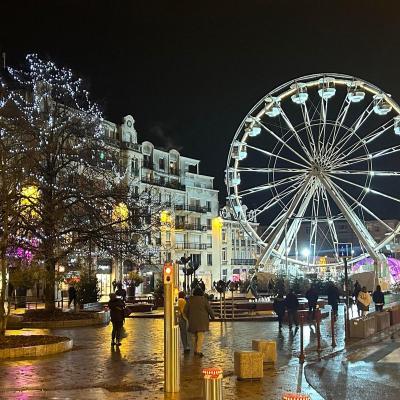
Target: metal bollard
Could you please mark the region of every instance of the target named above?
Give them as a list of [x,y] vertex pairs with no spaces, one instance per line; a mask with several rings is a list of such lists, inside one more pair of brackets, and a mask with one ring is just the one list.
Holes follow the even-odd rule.
[[320,353],[321,351],[321,336],[320,327],[321,317],[321,313],[320,309],[317,309],[316,312],[316,325],[317,343],[317,352]]
[[335,332],[335,316],[333,310],[331,312],[331,327],[332,343],[332,347],[336,347]]
[[222,383],[223,373],[222,368],[216,367],[214,368],[205,368],[202,370],[204,377],[204,383],[203,387],[204,393],[204,400],[223,400],[223,388]]
[[299,361],[300,363],[304,363],[305,358],[304,349],[304,317],[303,313],[300,313],[300,350]]

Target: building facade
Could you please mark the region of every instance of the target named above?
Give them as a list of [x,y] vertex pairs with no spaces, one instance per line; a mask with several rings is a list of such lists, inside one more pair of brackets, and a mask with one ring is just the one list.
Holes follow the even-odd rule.
[[[147,262],[140,264],[140,271],[152,282],[160,277],[162,266],[165,261],[174,261],[190,256],[192,264],[198,266],[196,276],[202,278],[207,288],[211,288],[213,280],[219,279],[218,250],[217,237],[212,231],[213,226],[212,222],[219,214],[218,191],[213,188],[213,177],[200,175],[200,161],[182,155],[174,149],[168,151],[156,148],[151,142],[145,141],[139,144],[133,117],[129,115],[123,118],[122,124],[118,125],[108,121],[104,122],[105,135],[107,143],[118,151],[120,159],[120,171],[121,177],[135,194],[139,195],[146,191],[153,190],[163,208],[161,215],[163,219],[160,228],[149,237]],[[124,260],[97,259],[97,271],[102,293],[110,293],[113,281],[121,281],[128,269],[132,267],[132,261],[128,259]]]

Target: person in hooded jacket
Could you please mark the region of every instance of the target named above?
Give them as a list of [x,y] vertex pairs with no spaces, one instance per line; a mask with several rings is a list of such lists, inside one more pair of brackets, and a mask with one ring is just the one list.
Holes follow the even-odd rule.
[[328,304],[331,306],[333,314],[335,321],[337,320],[338,312],[338,306],[340,299],[339,289],[331,282],[330,282],[327,290],[328,300]]
[[281,330],[286,309],[286,302],[284,298],[284,292],[280,291],[277,296],[274,300],[273,305],[273,309],[276,314],[277,314],[279,325],[279,330]]
[[307,291],[305,297],[306,297],[308,301],[309,311],[309,319],[315,320],[315,315],[318,302],[318,293],[314,285],[312,285]]
[[383,311],[383,307],[385,303],[384,296],[383,291],[382,293],[381,286],[379,285],[377,285],[376,289],[373,293],[372,298],[375,304],[375,311],[379,312]]
[[292,327],[292,323],[294,322],[297,329],[299,324],[298,319],[298,313],[299,303],[297,295],[295,294],[293,289],[290,289],[289,294],[286,296],[285,303],[287,309],[288,317],[289,329],[293,328]]
[[111,345],[114,346],[114,345],[121,346],[121,333],[125,317],[125,304],[122,299],[118,298],[114,292],[109,295],[110,299],[108,303],[108,307],[110,311],[110,316],[112,324],[112,338]]

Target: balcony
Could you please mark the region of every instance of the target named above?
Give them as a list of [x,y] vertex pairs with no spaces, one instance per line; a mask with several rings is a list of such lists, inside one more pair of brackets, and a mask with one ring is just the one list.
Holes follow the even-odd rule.
[[154,170],[154,164],[150,161],[143,161],[143,168],[151,170]]
[[192,224],[184,223],[176,223],[175,225],[175,229],[181,229],[186,230],[199,231],[203,232],[207,231],[207,226],[203,225]]
[[175,206],[175,210],[178,211],[186,211],[200,213],[207,213],[208,211],[207,207],[204,206],[194,205],[176,204]]
[[172,189],[178,190],[185,191],[185,185],[181,185],[178,181],[166,181],[163,179],[143,176],[141,179],[142,182],[145,183],[152,185],[166,187]]
[[179,176],[179,169],[177,168],[170,168],[169,171],[170,174],[173,175]]
[[231,265],[252,265],[250,266],[256,265],[256,259],[231,259]]
[[127,149],[137,151],[141,150],[140,149],[140,145],[138,144],[127,142],[122,142],[121,144],[121,148],[123,149]]
[[208,244],[198,243],[190,243],[187,242],[183,243],[176,243],[175,249],[176,248],[178,251],[179,249],[184,250],[189,249],[200,250],[204,250],[208,248]]

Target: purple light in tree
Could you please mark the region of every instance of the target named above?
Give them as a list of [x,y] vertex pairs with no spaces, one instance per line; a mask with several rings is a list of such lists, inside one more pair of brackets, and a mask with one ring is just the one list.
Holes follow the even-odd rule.
[[[396,282],[400,282],[400,260],[390,257],[387,260],[389,270],[392,277]],[[367,265],[373,265],[374,263],[373,259],[368,257],[361,260],[352,266],[352,272],[355,273],[361,267]]]

